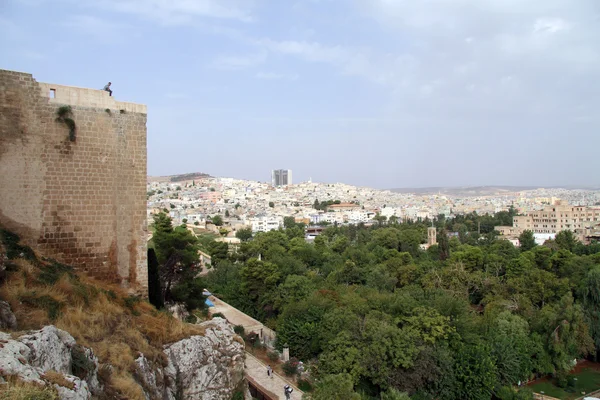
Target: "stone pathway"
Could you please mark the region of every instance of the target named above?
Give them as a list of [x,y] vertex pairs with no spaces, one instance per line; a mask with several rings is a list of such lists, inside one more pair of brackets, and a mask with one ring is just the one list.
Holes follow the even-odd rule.
[[246,376],[250,378],[261,389],[265,389],[272,394],[278,395],[277,399],[285,400],[285,396],[283,393],[283,389],[286,384],[289,384],[294,390],[291,396],[291,400],[301,400],[303,393],[294,385],[286,380],[286,378],[276,373],[273,374],[273,378],[268,378],[266,371],[267,366],[254,356],[246,352],[246,369],[245,367]]

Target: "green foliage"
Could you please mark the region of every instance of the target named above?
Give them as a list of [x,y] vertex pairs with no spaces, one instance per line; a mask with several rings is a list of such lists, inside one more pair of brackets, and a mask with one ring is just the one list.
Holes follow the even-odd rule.
[[530,230],[525,230],[520,234],[519,238],[519,242],[521,251],[528,251],[532,249],[537,245],[532,231]]
[[[154,231],[153,240],[155,252],[160,266],[159,269],[160,285],[162,292],[162,299],[167,300],[171,300],[171,288],[183,281],[191,279],[195,275],[194,268],[199,261],[198,248],[198,241],[195,236],[184,227],[179,227],[173,228],[171,219],[166,214],[162,212],[154,216]],[[186,299],[187,297],[184,293],[197,290],[184,285],[179,291],[179,295]]]
[[489,348],[481,343],[476,345],[462,345],[457,354],[455,366],[455,377],[458,383],[456,397],[462,399],[485,399],[490,398],[494,388],[497,384],[496,369],[496,365],[490,355]]
[[278,360],[279,360],[280,356],[279,352],[275,351],[268,351],[267,354],[268,359],[274,362]]
[[212,318],[217,318],[217,317],[221,318],[226,319],[224,315],[221,313],[217,312],[217,313],[212,314]]
[[57,116],[56,121],[65,124],[69,129],[69,141],[76,141],[76,126],[75,122],[72,118],[73,114],[72,111],[72,107],[67,105],[59,107],[56,113]]
[[187,279],[183,280],[175,286],[173,287],[171,295],[174,301],[184,303],[188,311],[191,311],[197,309],[203,309],[207,307],[205,303],[206,297],[202,294],[205,283],[201,278],[197,278],[193,279]]
[[571,231],[562,231],[557,233],[554,241],[558,248],[559,249],[568,250],[569,252],[573,252],[579,242]]
[[6,250],[6,257],[11,260],[19,258],[23,258],[37,265],[39,264],[36,256],[34,252],[30,247],[21,245],[19,236],[0,227],[0,241],[3,243]]
[[328,375],[318,382],[315,387],[313,392],[306,396],[308,400],[360,400],[361,396],[354,392],[352,378],[347,374],[339,374],[335,375]]
[[87,357],[86,351],[81,345],[77,344],[71,349],[71,364],[73,375],[85,380],[94,370],[95,366],[94,362]]
[[234,332],[239,335],[242,336],[246,335],[245,334],[245,330],[243,326],[241,325],[235,325],[234,328]]
[[297,380],[297,384],[299,389],[304,392],[307,393],[311,392],[313,390],[313,386],[309,380],[303,379],[302,380],[301,378]]
[[[571,241],[567,235],[557,244],[516,248],[494,232],[494,226],[512,220],[514,210],[496,216],[471,214],[450,219],[440,218],[432,222],[440,229],[439,245],[426,252],[420,249],[431,222],[384,222],[368,227],[361,225],[328,227],[311,244],[305,241],[302,226],[289,217],[284,220],[284,228],[246,238],[235,253],[228,254],[226,245],[208,242],[203,245],[213,256],[213,268],[206,277],[206,287],[232,305],[260,320],[277,331],[277,349],[288,344],[291,354],[304,361],[317,360],[311,371],[316,390],[311,395],[337,397],[322,385],[334,376],[349,381],[341,388],[339,378],[333,387],[350,398],[357,392],[365,398],[409,396],[420,399],[485,399],[502,394],[507,398],[528,399],[526,391],[504,393],[506,389],[537,374],[559,374],[571,367],[572,361],[598,350],[600,341],[600,259],[594,247]],[[458,232],[459,238],[447,238],[444,230]]]
[[39,295],[34,291],[26,293],[19,296],[19,300],[24,304],[29,305],[33,307],[45,309],[47,313],[48,317],[51,321],[55,321],[58,317],[62,308],[63,308],[65,304],[59,301],[48,295]]
[[252,238],[252,232],[251,228],[241,228],[236,231],[236,238],[240,239],[240,241],[245,242]]
[[162,298],[162,294],[160,278],[159,273],[159,265],[157,257],[154,249],[150,248],[148,250],[148,286],[149,302],[153,305],[158,309],[164,308],[164,299]]
[[236,391],[232,397],[232,399],[230,400],[244,400],[244,396],[243,392],[239,391]]
[[211,218],[212,223],[216,226],[222,226],[223,224],[223,220],[221,216],[220,215],[216,215]]

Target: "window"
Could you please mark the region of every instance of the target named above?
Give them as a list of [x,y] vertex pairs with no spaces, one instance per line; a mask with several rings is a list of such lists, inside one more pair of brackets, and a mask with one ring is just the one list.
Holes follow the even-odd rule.
[[56,89],[52,89],[52,87],[49,92],[49,98],[54,99],[52,98],[56,98]]

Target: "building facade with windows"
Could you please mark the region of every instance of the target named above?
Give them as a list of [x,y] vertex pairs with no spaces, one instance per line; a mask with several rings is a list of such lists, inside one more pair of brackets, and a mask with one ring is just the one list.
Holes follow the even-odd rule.
[[520,235],[524,230],[529,230],[536,234],[554,234],[566,230],[574,232],[580,240],[585,241],[586,236],[586,232],[596,229],[600,224],[600,207],[575,206],[567,204],[564,204],[560,201],[556,201],[553,205],[546,206],[541,210],[530,211],[525,215],[513,217],[513,227],[499,226],[494,228],[505,235]]
[[276,169],[278,170],[272,170],[271,178],[272,182],[272,186],[276,187],[283,186],[287,186],[292,185],[292,170]]

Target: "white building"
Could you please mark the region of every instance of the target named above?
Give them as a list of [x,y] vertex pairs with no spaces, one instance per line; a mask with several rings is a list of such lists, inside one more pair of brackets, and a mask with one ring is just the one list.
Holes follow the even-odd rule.
[[258,216],[248,219],[247,225],[251,226],[253,233],[260,232],[266,232],[278,229],[283,226],[283,217],[271,215],[267,216],[263,214],[262,216]]

